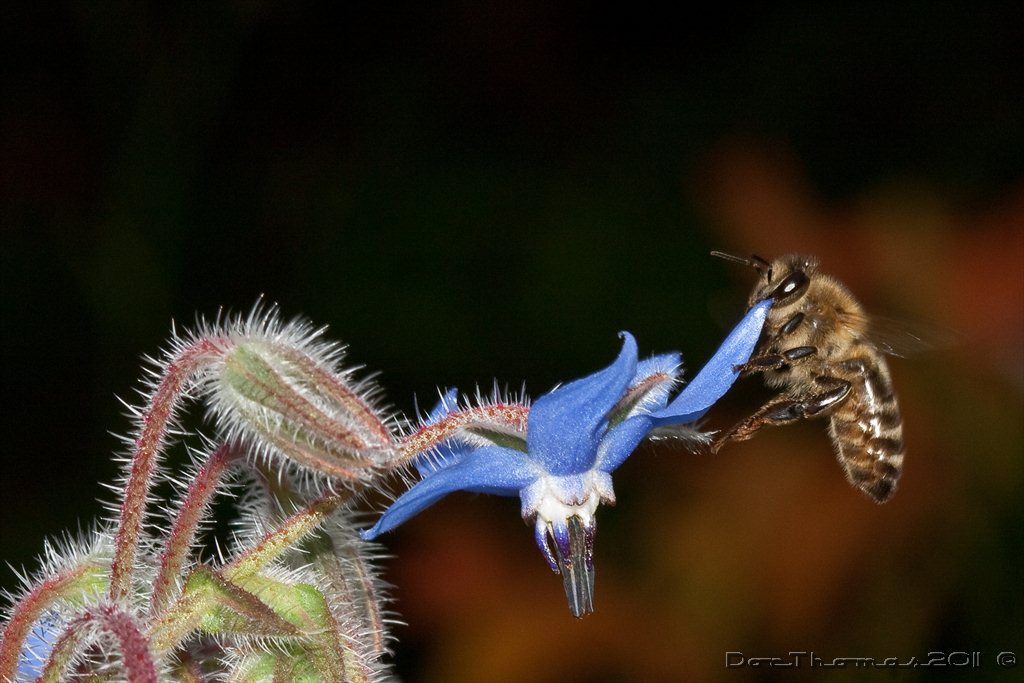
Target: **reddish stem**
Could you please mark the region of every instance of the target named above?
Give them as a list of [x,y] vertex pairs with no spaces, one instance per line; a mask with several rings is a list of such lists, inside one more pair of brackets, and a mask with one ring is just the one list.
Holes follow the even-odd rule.
[[369,623],[370,632],[369,636],[372,640],[374,654],[383,654],[387,648],[385,640],[386,629],[382,612],[383,597],[379,594],[373,579],[373,569],[367,566],[367,560],[357,550],[353,553],[352,562],[362,590],[363,600],[363,611]]
[[13,681],[15,672],[23,646],[32,626],[43,612],[53,604],[91,568],[89,564],[83,563],[47,578],[38,584],[14,606],[13,612],[0,637],[0,681]]
[[257,542],[224,566],[221,571],[228,580],[235,581],[240,576],[246,577],[252,575],[260,568],[271,561],[287,548],[294,547],[296,543],[321,524],[348,496],[343,493],[327,493],[290,516],[275,529],[268,532]]
[[125,673],[125,680],[129,683],[156,683],[157,679],[156,665],[149,650],[148,641],[132,617],[125,612],[112,605],[102,605],[89,608],[72,620],[55,643],[48,661],[41,675],[37,680],[50,680],[54,674],[54,667],[64,667],[80,644],[88,625],[93,624],[112,635],[118,644]]
[[224,353],[229,340],[201,338],[183,348],[168,365],[161,380],[151,398],[148,408],[142,417],[140,430],[131,459],[131,469],[122,504],[111,571],[110,599],[116,601],[124,599],[129,593],[133,575],[136,551],[157,456],[163,447],[168,425],[189,381],[204,364]]
[[403,461],[425,452],[461,431],[476,428],[497,431],[505,430],[524,436],[527,428],[529,406],[521,404],[495,404],[469,408],[451,413],[436,422],[422,427],[402,440],[400,446]]
[[217,491],[222,476],[239,452],[235,444],[222,444],[209,457],[192,481],[168,535],[165,548],[161,555],[161,565],[154,585],[149,611],[150,616],[158,614],[166,608],[172,598],[172,593],[176,587],[176,577],[180,576],[188,553],[194,542],[200,523]]

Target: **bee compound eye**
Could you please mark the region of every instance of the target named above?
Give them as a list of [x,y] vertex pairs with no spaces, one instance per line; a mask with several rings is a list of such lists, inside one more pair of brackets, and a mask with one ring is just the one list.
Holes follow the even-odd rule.
[[809,278],[803,270],[796,270],[788,276],[776,287],[771,296],[775,301],[779,301],[797,296],[802,293],[806,289],[809,282]]

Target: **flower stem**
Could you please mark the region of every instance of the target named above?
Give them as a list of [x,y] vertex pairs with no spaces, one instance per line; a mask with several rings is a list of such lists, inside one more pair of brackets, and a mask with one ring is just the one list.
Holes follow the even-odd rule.
[[295,545],[318,527],[348,496],[342,493],[331,493],[323,496],[288,518],[277,528],[269,532],[245,552],[235,558],[222,569],[223,576],[231,581],[240,582],[253,575],[284,552]]
[[230,340],[224,339],[201,338],[184,347],[170,362],[150,399],[148,407],[141,417],[141,425],[131,460],[131,467],[121,507],[111,572],[110,598],[114,601],[121,601],[129,594],[134,570],[135,556],[157,457],[163,445],[170,421],[189,381],[202,366],[223,353]]
[[201,521],[216,491],[223,474],[239,452],[235,444],[222,444],[208,458],[191,483],[168,535],[165,549],[161,556],[161,565],[154,583],[149,612],[151,616],[157,615],[167,607],[177,586],[175,578],[182,575],[182,570],[189,550],[192,546]]
[[86,625],[93,624],[113,636],[120,650],[126,683],[157,683],[156,665],[150,652],[148,642],[133,618],[125,612],[112,605],[99,605],[87,609],[70,622],[62,635],[57,639],[45,668],[37,680],[45,682],[61,680],[65,668],[72,659],[87,632]]
[[400,446],[401,460],[394,466],[399,466],[410,459],[431,449],[461,431],[470,431],[493,432],[518,436],[519,440],[525,438],[529,406],[518,404],[495,404],[473,407],[453,412],[438,421],[424,426],[403,439]]
[[13,612],[0,637],[0,681],[13,681],[20,654],[32,626],[44,611],[60,599],[72,599],[77,595],[89,593],[104,581],[104,570],[92,562],[84,561],[77,565],[53,575],[38,584],[14,606]]

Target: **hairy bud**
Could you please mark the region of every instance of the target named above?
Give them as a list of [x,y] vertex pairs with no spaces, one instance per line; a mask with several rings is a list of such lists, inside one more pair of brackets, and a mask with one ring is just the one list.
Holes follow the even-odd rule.
[[396,423],[373,401],[376,388],[371,382],[354,380],[351,371],[340,369],[341,347],[319,340],[321,331],[301,322],[282,323],[270,316],[254,316],[229,328],[226,351],[207,369],[204,387],[210,394],[216,422],[227,429],[226,438],[243,442],[254,452],[273,459],[276,455],[333,479],[366,482],[396,459]]

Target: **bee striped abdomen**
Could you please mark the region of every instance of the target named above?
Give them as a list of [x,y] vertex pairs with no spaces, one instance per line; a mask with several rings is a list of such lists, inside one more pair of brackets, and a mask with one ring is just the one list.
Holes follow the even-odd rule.
[[842,368],[850,372],[844,378],[851,382],[851,392],[846,401],[835,409],[831,416],[830,433],[836,446],[838,459],[851,483],[879,503],[885,502],[895,493],[897,481],[902,471],[904,448],[902,433],[902,422],[885,362],[879,353],[873,350],[866,357],[852,359],[841,364]]

